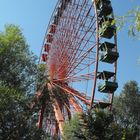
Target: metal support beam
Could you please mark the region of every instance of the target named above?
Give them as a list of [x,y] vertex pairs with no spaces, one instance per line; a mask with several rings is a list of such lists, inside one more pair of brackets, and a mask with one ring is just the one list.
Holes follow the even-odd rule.
[[55,85],[60,88],[64,91],[76,97],[82,101],[87,105],[90,105],[90,101],[87,99],[86,98],[86,97],[82,95],[77,91],[70,87],[65,85],[66,86],[61,87],[61,86],[55,83],[52,83]]
[[63,128],[64,122],[64,118],[61,111],[60,106],[57,100],[55,98],[54,100],[53,106],[54,110],[56,119],[60,130],[60,133],[63,134]]
[[39,114],[38,124],[38,128],[41,129],[42,127],[43,119],[45,108],[45,106],[42,106],[42,107]]
[[81,113],[83,112],[82,108],[77,102],[73,96],[71,96],[69,100],[70,103],[74,108],[76,112]]

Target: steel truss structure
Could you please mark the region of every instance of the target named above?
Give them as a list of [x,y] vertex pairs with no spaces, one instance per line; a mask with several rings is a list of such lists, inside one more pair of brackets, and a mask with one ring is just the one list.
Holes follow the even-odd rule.
[[[63,134],[63,126],[64,122],[69,121],[75,112],[80,113],[89,108],[93,108],[98,107],[103,108],[111,108],[113,100],[114,93],[118,86],[116,79],[117,65],[117,61],[119,54],[117,50],[116,27],[114,23],[113,9],[110,0],[59,0],[55,8],[49,23],[46,34],[44,39],[40,57],[40,63],[46,64],[46,71],[49,76],[49,82],[44,84],[43,88],[48,88],[49,92],[48,92],[52,107],[52,111],[50,111],[44,119],[45,113],[45,109],[48,108],[48,98],[45,98],[45,102],[42,106],[39,117],[38,126],[39,128],[44,127],[47,133],[49,133],[53,136]],[[36,93],[38,99],[43,96],[42,89]],[[106,97],[106,100],[103,99]]]

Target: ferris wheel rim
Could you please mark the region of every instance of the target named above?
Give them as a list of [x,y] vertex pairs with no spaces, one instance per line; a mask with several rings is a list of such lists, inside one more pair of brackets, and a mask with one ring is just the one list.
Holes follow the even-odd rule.
[[[90,94],[91,99],[87,99],[88,95],[85,99],[85,96],[83,95],[75,89],[72,88],[68,86],[66,80],[72,80],[70,76],[62,79],[61,78],[57,79],[51,79],[49,82],[51,89],[54,86],[58,87],[64,91],[64,92],[68,92],[70,94],[69,97],[70,97],[72,102],[76,101],[75,102],[75,106],[77,101],[76,98],[83,102],[92,109],[94,102],[97,102],[98,103],[99,101],[104,102],[102,101],[94,98],[94,95],[96,91],[97,83],[97,74],[99,73],[98,69],[99,61],[99,46],[100,42],[99,27],[99,23],[97,11],[96,1],[94,0],[92,0],[92,1],[94,5],[94,12],[96,20],[96,53],[95,51],[96,55],[95,61],[96,60],[94,64],[95,66],[95,71],[93,71],[93,75],[89,75],[92,76],[89,78],[94,78],[93,81],[92,90],[92,94]],[[58,3],[59,5],[60,0],[57,3],[48,26],[47,29],[43,43],[42,48],[41,55],[43,50],[43,49],[46,39],[47,34],[53,18],[53,16],[56,10]],[[113,64],[114,66],[114,81],[116,81],[117,65],[117,61]],[[114,41],[116,45],[116,51],[117,49],[117,36],[115,31],[114,36]],[[83,79],[85,78],[86,80],[86,74],[84,75],[81,74]],[[78,76],[77,75],[74,77],[72,77],[74,81]],[[114,91],[112,94],[112,99],[111,99],[113,102]],[[79,111],[81,107],[83,110],[82,106],[79,105]],[[39,62],[39,64],[41,60],[41,56]],[[113,14],[112,12],[112,16],[114,16]],[[73,94],[76,93],[77,91],[77,94]],[[88,73],[87,75],[89,76]],[[59,85],[58,83],[59,81]],[[74,100],[73,98],[74,96]],[[95,101],[93,100],[95,99]],[[80,94],[82,95],[79,95]],[[57,105],[57,102],[56,103]]]
[[[94,95],[96,87],[97,75],[98,71],[98,67],[99,57],[98,58],[99,54],[99,49],[98,51],[99,45],[99,24],[97,11],[96,2],[97,1],[93,0],[92,1],[94,5],[94,9],[96,18],[96,44],[97,42],[96,47],[96,57],[95,66],[96,64],[94,74],[95,74],[94,78],[93,82],[94,81],[92,88],[93,86],[92,94],[91,105],[91,107],[94,99]],[[47,30],[44,38],[43,45],[44,44],[47,33],[53,18],[55,12],[57,7],[58,7],[58,6],[60,2],[60,0],[58,0],[58,1],[53,12],[47,28]],[[114,69],[115,72],[115,76],[116,74],[117,67],[117,63],[116,61],[114,68],[115,70]],[[116,40],[117,40],[116,35],[114,35],[115,40]],[[41,58],[40,56],[39,63],[40,63]],[[43,46],[42,44],[42,49],[43,47]],[[118,41],[116,41],[114,41],[116,42]],[[56,80],[55,78],[54,80]]]

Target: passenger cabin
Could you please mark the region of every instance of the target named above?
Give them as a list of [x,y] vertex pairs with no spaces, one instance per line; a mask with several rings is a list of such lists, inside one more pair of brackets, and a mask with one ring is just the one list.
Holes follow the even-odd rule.
[[42,54],[42,61],[45,62],[47,61],[47,54]]
[[111,64],[117,61],[118,57],[119,57],[119,53],[117,51],[115,47],[115,44],[107,42],[105,42],[101,44],[99,48],[99,49],[101,52],[100,57],[100,61],[108,63],[112,63]]
[[49,33],[54,34],[56,30],[56,25],[55,24],[51,24],[49,29]]
[[59,20],[59,18],[57,14],[55,14],[53,18],[53,20],[52,24],[56,25],[57,27]]
[[111,103],[100,101],[101,102],[95,103],[95,108],[99,108],[104,109],[110,106],[111,104]]
[[65,10],[67,6],[67,4],[72,0],[61,0],[60,2],[60,6],[62,10]]
[[54,16],[53,23],[53,24],[58,25],[59,19],[62,15],[61,8],[60,10],[59,6]]
[[62,15],[64,10],[65,10],[69,2],[71,2],[71,0],[60,0],[60,2],[56,11],[55,16],[54,14],[53,24],[58,25],[59,19]]
[[57,14],[59,17],[60,18],[62,16],[63,12],[63,10],[61,6],[58,6],[57,13]]
[[99,91],[105,93],[110,93],[111,94],[115,92],[118,87],[118,83],[113,81],[111,81],[111,77],[112,79],[115,75],[115,73],[107,71],[102,71],[104,72],[100,72],[97,76],[97,78],[104,80],[103,81],[103,83],[99,85],[98,90]]
[[61,0],[61,1],[59,5],[63,11],[64,10],[65,10],[67,5],[66,2],[66,0]]
[[50,45],[48,44],[44,44],[44,52],[45,52],[49,53],[50,47]]
[[102,17],[102,18],[99,23],[99,31],[100,37],[105,37],[103,38],[111,39],[114,35],[116,31],[116,26],[114,25],[112,25],[113,19],[108,17]]
[[69,5],[67,4],[73,0],[61,0],[61,4],[63,5],[63,8],[66,8],[66,6]]
[[109,15],[112,14],[113,8],[112,10],[111,1],[109,0],[99,0],[97,3],[97,12],[99,17],[103,17],[104,15],[104,17]]
[[47,41],[48,43],[52,43],[53,39],[53,35],[51,34],[47,34]]
[[54,14],[53,24],[58,25],[59,19],[62,15],[64,10],[65,10],[68,4],[71,0],[60,0],[60,2],[56,11],[55,16]]

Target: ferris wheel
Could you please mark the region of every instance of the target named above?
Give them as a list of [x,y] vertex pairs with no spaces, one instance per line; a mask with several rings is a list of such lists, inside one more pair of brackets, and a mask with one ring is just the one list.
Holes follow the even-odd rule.
[[[113,100],[114,93],[118,87],[118,83],[116,82],[117,64],[117,60],[119,56],[117,49],[117,44],[116,27],[114,22],[113,9],[110,0],[58,0],[47,29],[42,48],[41,52],[40,63],[46,64],[46,71],[49,76],[48,81],[45,85],[48,90],[49,98],[46,98],[45,105],[41,108],[39,117],[38,126],[41,127],[44,122],[46,126],[45,130],[51,134],[52,136],[59,133],[62,134],[63,132],[63,126],[64,122],[69,121],[75,112],[80,113],[84,111],[88,108],[94,108],[99,107],[103,109],[111,107]],[[45,110],[51,103],[52,111],[46,115],[48,117],[44,117]],[[51,100],[52,102],[47,101]]]

